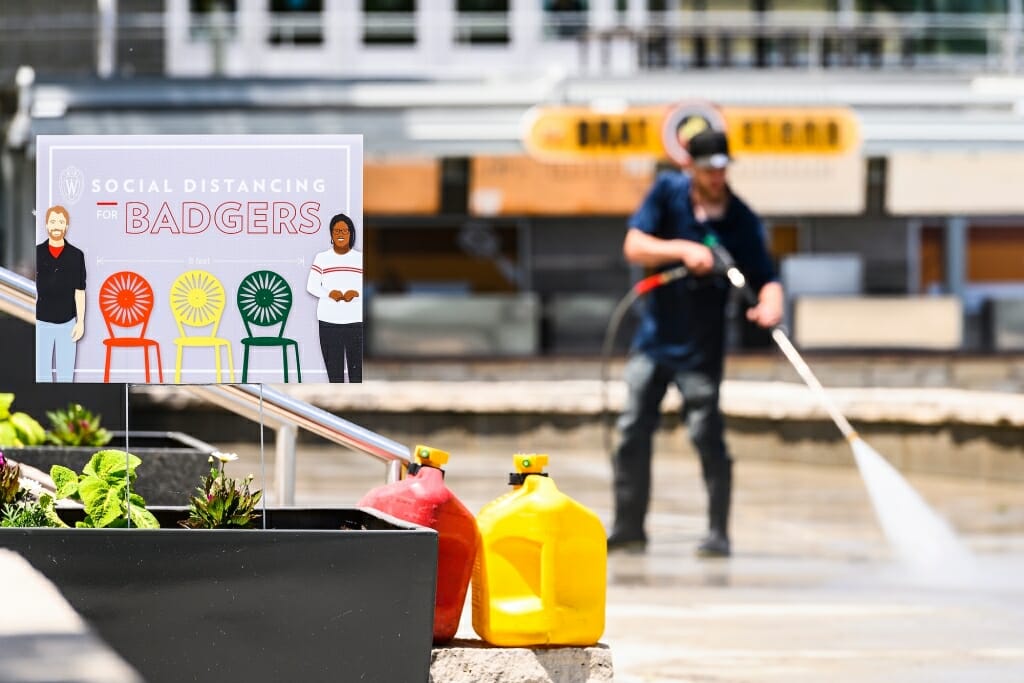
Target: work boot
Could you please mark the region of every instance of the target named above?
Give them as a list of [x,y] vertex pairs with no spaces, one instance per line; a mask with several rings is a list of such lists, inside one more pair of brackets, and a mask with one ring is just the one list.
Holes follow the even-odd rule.
[[703,558],[727,558],[731,555],[730,540],[718,531],[712,530],[708,534],[700,543],[696,550],[696,556]]
[[607,537],[607,550],[609,553],[616,552],[621,552],[625,554],[640,554],[646,551],[647,540],[646,537],[642,532],[638,533],[626,533],[614,531]]
[[699,557],[710,558],[722,558],[729,557],[731,553],[728,531],[728,526],[731,503],[732,473],[732,462],[728,459],[704,462],[704,477],[708,495],[708,511],[709,531],[698,547],[696,552]]

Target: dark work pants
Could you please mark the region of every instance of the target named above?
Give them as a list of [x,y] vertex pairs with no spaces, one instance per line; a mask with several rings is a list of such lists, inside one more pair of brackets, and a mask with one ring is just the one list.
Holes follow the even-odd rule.
[[349,383],[362,382],[363,327],[363,323],[336,324],[320,321],[319,326],[320,345],[329,380],[333,383],[345,382],[345,368],[347,363]]
[[615,517],[612,533],[623,538],[645,538],[644,523],[650,499],[652,442],[660,417],[660,405],[670,382],[676,385],[683,397],[682,417],[688,429],[690,438],[700,458],[704,480],[708,495],[709,527],[727,537],[732,481],[732,462],[724,442],[724,422],[719,407],[719,391],[720,377],[697,371],[677,371],[642,354],[634,354],[627,363],[624,373],[628,391],[627,404],[618,422],[620,442],[613,456]]

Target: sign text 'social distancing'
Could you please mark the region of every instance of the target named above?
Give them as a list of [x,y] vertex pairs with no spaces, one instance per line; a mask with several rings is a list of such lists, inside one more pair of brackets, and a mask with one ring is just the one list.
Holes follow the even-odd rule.
[[35,228],[37,251],[37,382],[102,382],[249,383],[361,381],[363,306],[362,136],[39,136]]

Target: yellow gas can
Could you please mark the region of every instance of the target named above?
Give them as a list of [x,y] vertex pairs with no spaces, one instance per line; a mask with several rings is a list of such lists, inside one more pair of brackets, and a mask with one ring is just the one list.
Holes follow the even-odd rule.
[[560,491],[544,470],[549,458],[542,454],[518,454],[513,457],[516,471],[509,476],[514,489],[483,507],[476,518],[482,539],[475,563],[472,584],[472,613],[474,630],[484,641],[497,646],[572,645],[583,646],[595,644],[604,632],[607,573],[607,549],[604,529],[596,514]]

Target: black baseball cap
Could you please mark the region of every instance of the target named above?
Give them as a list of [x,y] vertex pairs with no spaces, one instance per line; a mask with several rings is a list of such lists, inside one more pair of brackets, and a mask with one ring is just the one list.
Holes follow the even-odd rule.
[[693,164],[697,167],[723,169],[727,167],[731,160],[727,137],[723,132],[710,129],[706,129],[694,135],[687,143],[687,151],[691,158]]

